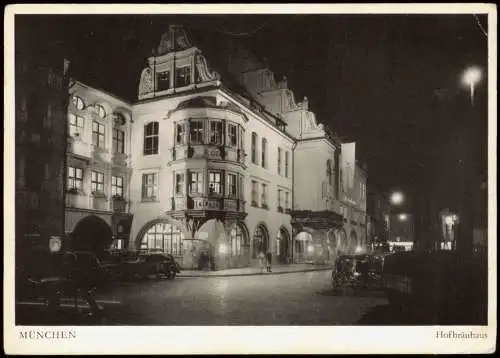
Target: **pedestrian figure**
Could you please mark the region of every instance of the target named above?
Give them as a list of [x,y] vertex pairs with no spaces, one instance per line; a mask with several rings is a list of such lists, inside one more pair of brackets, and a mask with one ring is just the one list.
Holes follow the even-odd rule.
[[271,272],[272,255],[272,254],[269,250],[266,255],[266,266],[267,272]]
[[263,252],[260,252],[258,256],[259,260],[260,270],[262,274],[264,271],[264,266],[265,256]]

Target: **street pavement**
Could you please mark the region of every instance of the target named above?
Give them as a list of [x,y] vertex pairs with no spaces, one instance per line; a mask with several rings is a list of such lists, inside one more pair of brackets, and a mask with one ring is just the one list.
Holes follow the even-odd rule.
[[41,310],[43,306],[26,304],[16,306],[16,314],[19,309],[18,324],[35,324],[32,320],[46,320],[46,324],[121,325],[251,325],[264,325],[268,326],[285,325],[356,325],[391,324],[396,323],[396,317],[391,316],[384,293],[378,290],[334,292],[330,285],[331,270],[247,276],[217,277],[179,277],[174,280],[155,280],[115,283],[97,295],[97,302],[104,310],[104,319],[98,319],[85,314],[89,311],[82,307],[77,319],[69,301],[57,320],[31,313],[35,310]]

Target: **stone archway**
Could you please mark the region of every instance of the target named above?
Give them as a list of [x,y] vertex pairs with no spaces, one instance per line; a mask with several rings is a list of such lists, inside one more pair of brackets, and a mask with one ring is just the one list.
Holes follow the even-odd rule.
[[284,264],[288,264],[290,261],[290,248],[291,244],[290,235],[288,231],[285,227],[281,227],[278,231],[276,238],[276,248],[277,262]]
[[343,228],[340,228],[335,231],[336,245],[336,250],[341,254],[348,252],[349,244],[346,232]]
[[257,258],[260,252],[266,254],[269,249],[269,235],[266,225],[260,222],[255,229],[252,238],[252,258]]
[[90,251],[99,256],[103,254],[105,249],[109,248],[112,243],[113,237],[113,233],[111,227],[102,219],[96,216],[92,215],[83,218],[78,222],[71,234],[71,249],[73,250]]
[[355,250],[358,245],[358,238],[356,233],[355,230],[351,230],[349,237],[349,250],[351,251],[355,251]]

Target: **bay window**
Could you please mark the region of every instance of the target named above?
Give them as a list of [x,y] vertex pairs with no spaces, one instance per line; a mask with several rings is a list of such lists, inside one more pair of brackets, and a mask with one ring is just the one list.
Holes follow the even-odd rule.
[[91,171],[91,190],[93,194],[104,194],[104,174],[100,172],[95,171]]
[[181,145],[185,144],[185,123],[176,123],[176,144]]
[[218,194],[222,194],[221,181],[221,173],[219,172],[218,172],[213,171],[209,172],[209,195]]
[[203,191],[203,173],[201,172],[190,172],[189,175],[189,192],[193,194],[200,193],[204,192]]
[[175,176],[175,194],[178,195],[184,195],[184,173],[176,173]]
[[190,133],[190,143],[193,144],[202,144],[204,143],[203,136],[203,121],[201,120],[192,120],[190,123],[190,129],[189,127]]
[[228,188],[227,193],[229,197],[236,198],[237,196],[237,176],[234,174],[227,173],[227,184]]
[[220,121],[210,121],[210,143],[212,144],[221,145],[222,143],[222,122]]
[[112,176],[112,196],[116,196],[123,197],[124,186],[123,185],[123,177],[119,176]]
[[237,147],[237,126],[233,124],[228,124],[228,142],[229,146],[236,147]]

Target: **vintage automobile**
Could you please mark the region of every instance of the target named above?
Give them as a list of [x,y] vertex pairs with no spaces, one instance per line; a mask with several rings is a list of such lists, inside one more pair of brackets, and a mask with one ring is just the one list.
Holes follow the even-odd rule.
[[33,253],[30,257],[33,261],[32,265],[19,266],[16,272],[16,300],[24,298],[34,298],[43,299],[48,309],[57,309],[60,305],[60,300],[64,297],[73,298],[77,302],[78,298],[83,298],[89,305],[93,314],[97,315],[101,312],[94,299],[95,292],[108,278],[107,272],[93,252],[79,251],[60,251],[58,252],[41,252]]
[[337,258],[334,269],[332,271],[331,280],[333,289],[340,289],[348,287],[356,289],[361,288],[381,288],[382,280],[381,280],[384,262],[384,256],[376,254],[359,254],[357,255],[342,255]]
[[111,253],[105,260],[104,265],[107,269],[115,278],[122,279],[135,279],[137,278],[146,279],[153,275],[158,279],[165,277],[168,279],[175,279],[177,273],[180,273],[180,266],[171,254],[156,250],[121,250],[123,251]]

